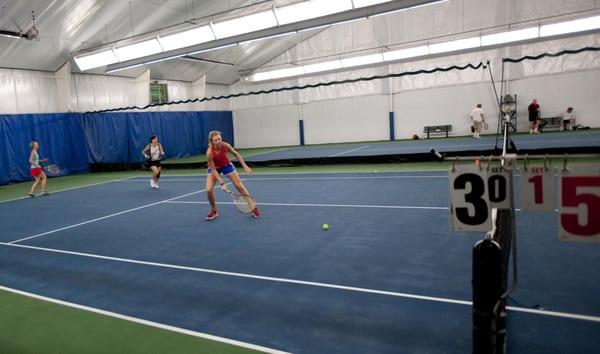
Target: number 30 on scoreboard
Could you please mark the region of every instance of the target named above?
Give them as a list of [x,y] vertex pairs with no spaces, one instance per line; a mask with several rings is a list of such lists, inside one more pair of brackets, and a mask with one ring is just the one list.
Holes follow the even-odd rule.
[[600,241],[600,168],[587,168],[579,167],[561,171],[559,186],[559,238],[563,240],[586,241]]
[[492,227],[490,214],[492,208],[512,208],[511,196],[512,184],[512,179],[509,173],[501,167],[494,167],[481,169],[474,165],[458,165],[449,172],[449,196],[450,226],[455,231],[489,231]]

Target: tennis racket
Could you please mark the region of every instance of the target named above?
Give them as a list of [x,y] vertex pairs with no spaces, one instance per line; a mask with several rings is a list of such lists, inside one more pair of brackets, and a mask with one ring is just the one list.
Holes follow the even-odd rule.
[[483,122],[484,129],[487,130],[489,129],[489,126],[487,122]]
[[248,195],[242,195],[238,193],[232,191],[228,189],[223,189],[224,191],[232,197],[234,206],[236,207],[236,209],[242,213],[247,214],[251,212],[252,210],[251,206],[250,206],[249,202],[253,202],[253,198]]
[[52,176],[57,176],[61,174],[61,169],[58,165],[54,164],[50,164],[43,166],[43,168],[47,175]]

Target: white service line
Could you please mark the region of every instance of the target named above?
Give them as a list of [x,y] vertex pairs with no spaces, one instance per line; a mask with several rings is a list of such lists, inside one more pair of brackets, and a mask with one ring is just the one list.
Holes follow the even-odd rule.
[[[334,207],[357,208],[370,208],[393,209],[411,209],[434,210],[448,210],[448,207],[428,206],[415,206],[373,205],[340,204],[314,204],[292,203],[268,203],[256,202],[256,205],[266,206],[287,206],[310,207]],[[164,204],[208,204],[208,202],[204,201],[168,201]],[[231,204],[235,204],[232,202],[219,202],[219,204]],[[517,212],[523,211],[522,209],[517,208],[513,209]],[[553,211],[558,213],[558,208]]]
[[[197,272],[252,279],[284,283],[336,289],[356,292],[365,293],[436,302],[473,306],[471,301],[421,295],[349,286],[301,280],[285,278],[255,275],[253,274],[222,271],[211,269],[177,265],[107,256],[49,248],[0,242],[0,245],[64,254],[135,264],[164,268]],[[550,311],[508,306],[510,310],[554,317],[558,317],[595,322],[600,322],[600,316],[592,316],[554,311]]]
[[165,203],[192,195],[205,191],[204,189],[199,191],[193,192],[187,194],[172,198],[153,203],[130,209],[108,215],[90,220],[76,224],[71,225],[67,226],[57,229],[41,233],[23,238],[16,240],[8,242],[10,244],[15,244],[27,240],[43,236],[65,230],[77,227],[120,215],[134,211],[149,207],[160,204]]
[[349,150],[339,153],[332,155],[327,156],[329,157],[334,157],[342,155],[348,153],[356,151],[369,147],[371,145],[366,145],[361,147],[360,147]]
[[[160,183],[171,182],[193,182],[204,183],[206,179],[202,178],[197,178],[193,179],[191,178],[187,179],[183,178],[169,178],[165,176],[162,176],[161,180],[160,178]],[[145,178],[143,179],[129,180],[125,182],[127,182],[149,183],[148,182],[148,180],[149,179]]]
[[87,306],[43,296],[7,287],[0,286],[0,290],[9,292],[28,297],[77,309],[91,312],[111,317],[136,323],[169,331],[206,339],[250,349],[272,354],[289,354],[289,353],[261,346],[226,338],[190,330],[133,317],[92,307]]
[[291,149],[291,147],[287,147],[289,148],[284,148],[272,150],[269,151],[252,154],[250,154],[244,155],[244,159],[245,158],[252,156],[256,156],[259,155],[272,153],[275,152],[283,151]]
[[[320,177],[253,177],[248,179],[249,181],[252,180],[341,180],[364,179],[398,179],[421,178],[448,178],[448,174],[444,174],[442,175],[420,175],[398,176],[342,176]],[[374,172],[370,172],[371,174]]]
[[[132,176],[124,178],[106,181],[91,184],[75,187],[68,188],[60,190],[53,191],[51,190],[51,194],[73,190],[78,189],[100,185],[114,182],[125,181],[129,179],[141,177],[139,176]],[[2,203],[19,200],[24,199],[29,199],[32,197],[28,196],[23,196],[25,197],[20,197],[12,199],[0,201],[0,203]]]
[[[443,210],[448,210],[448,207],[422,206],[396,206],[392,205],[388,206],[384,205],[358,205],[352,204],[348,205],[344,204],[312,204],[290,203],[266,203],[258,202],[255,204],[263,206],[265,205],[270,206],[287,206],[310,207],[335,207],[358,208],[371,208],[394,209],[420,209]],[[164,203],[168,204],[208,204],[208,202],[202,201],[170,201]],[[222,202],[219,204],[233,204],[235,203],[229,202]]]

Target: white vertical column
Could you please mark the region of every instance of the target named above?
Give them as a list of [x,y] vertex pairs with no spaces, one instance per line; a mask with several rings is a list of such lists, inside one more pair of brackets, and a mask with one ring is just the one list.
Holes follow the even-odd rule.
[[[193,98],[201,98],[205,97],[206,93],[206,75],[202,75],[201,77],[195,80],[192,84],[192,92]],[[205,108],[205,102],[195,102],[192,106],[194,110],[199,111],[203,111]]]
[[149,104],[150,100],[150,69],[144,71],[141,75],[132,80],[135,92],[135,102],[132,103],[139,107],[143,107]]
[[72,111],[72,96],[71,91],[72,86],[71,83],[71,64],[68,60],[62,67],[57,70],[54,74],[56,81],[57,90],[58,112],[68,112]]

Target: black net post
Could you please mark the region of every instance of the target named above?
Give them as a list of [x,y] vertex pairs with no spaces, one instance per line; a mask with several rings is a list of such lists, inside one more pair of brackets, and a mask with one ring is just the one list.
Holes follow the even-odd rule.
[[511,210],[498,211],[497,228],[484,239],[476,243],[473,249],[472,285],[473,291],[473,354],[501,354],[506,353],[506,344],[507,340],[505,300],[504,295],[507,289],[508,263],[509,249],[510,251],[511,226],[506,224],[511,222]]

